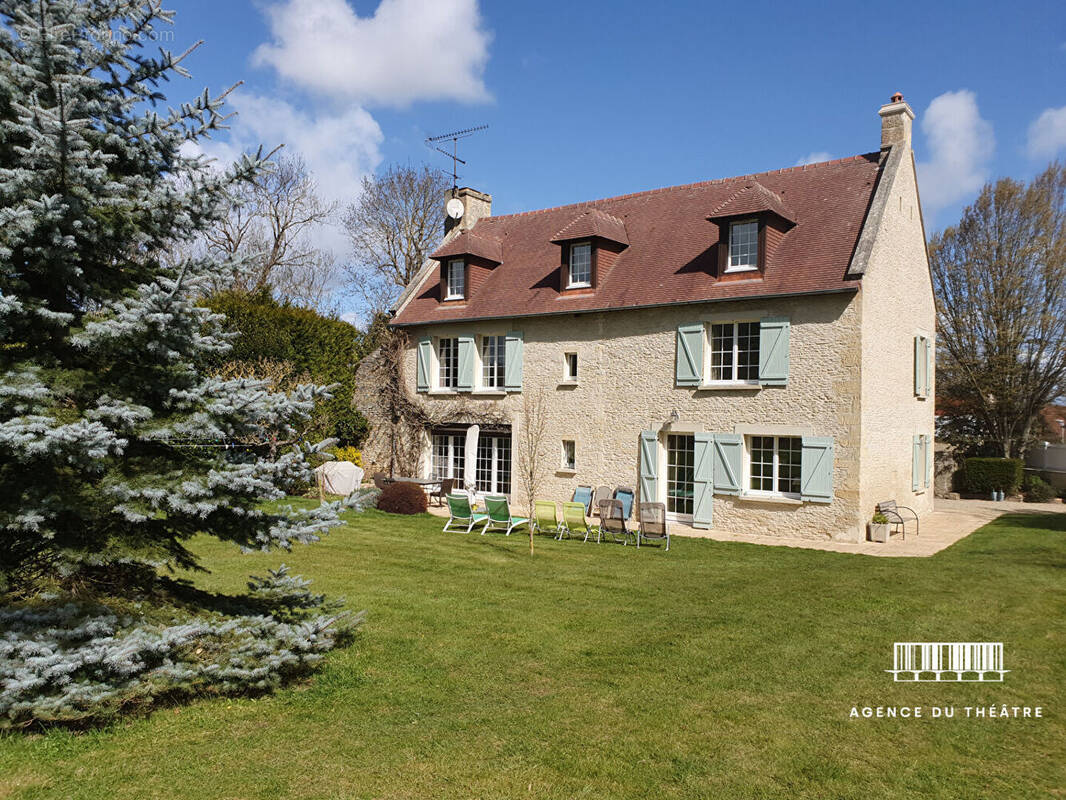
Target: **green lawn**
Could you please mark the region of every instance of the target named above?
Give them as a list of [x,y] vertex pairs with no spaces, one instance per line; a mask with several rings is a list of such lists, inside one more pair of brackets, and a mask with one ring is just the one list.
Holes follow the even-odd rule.
[[[300,548],[283,559],[323,591],[347,596],[352,607],[370,612],[354,646],[332,654],[312,680],[262,699],[202,701],[85,735],[64,732],[0,739],[0,798],[652,798],[1029,798],[1066,796],[1066,515],[1004,517],[933,558],[900,560],[677,538],[671,551],[539,539],[532,559],[524,536],[441,534],[442,521],[426,516],[405,519],[368,511],[315,546]],[[1010,673],[1003,684],[895,684],[887,674],[894,640],[1003,641]],[[283,561],[282,555],[241,555],[231,547],[205,539],[196,546],[213,573],[195,580],[211,590],[242,591],[246,576]],[[848,719],[852,705],[935,706],[956,705],[954,720]],[[962,706],[1043,706],[1044,719],[965,719]]]

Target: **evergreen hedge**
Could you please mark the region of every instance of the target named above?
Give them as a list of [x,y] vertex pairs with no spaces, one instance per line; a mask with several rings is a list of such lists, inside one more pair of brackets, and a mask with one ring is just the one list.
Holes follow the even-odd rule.
[[1019,459],[972,457],[964,461],[965,481],[968,492],[985,494],[995,490],[1000,490],[1009,495],[1017,493],[1021,484],[1023,473],[1023,462]]
[[356,366],[362,354],[362,336],[359,330],[342,320],[321,314],[312,309],[277,302],[268,292],[249,294],[227,290],[205,300],[205,306],[226,317],[225,327],[235,335],[230,352],[209,355],[205,367],[217,368],[228,362],[256,363],[264,359],[289,364],[296,374],[306,373],[316,384],[340,384],[333,392],[333,398],[321,404],[322,422],[311,434],[318,438],[335,437],[342,446],[359,447],[368,432],[368,421],[353,405]]

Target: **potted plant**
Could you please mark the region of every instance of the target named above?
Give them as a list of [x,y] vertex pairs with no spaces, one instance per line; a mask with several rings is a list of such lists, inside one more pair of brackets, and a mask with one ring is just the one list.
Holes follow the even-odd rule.
[[869,540],[876,542],[887,542],[889,538],[889,520],[882,512],[875,513],[869,526]]

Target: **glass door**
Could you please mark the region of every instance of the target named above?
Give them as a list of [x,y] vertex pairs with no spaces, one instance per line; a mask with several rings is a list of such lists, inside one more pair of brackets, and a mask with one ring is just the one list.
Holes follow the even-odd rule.
[[457,480],[457,487],[462,487],[465,474],[465,434],[452,431],[438,431],[433,434],[432,465],[432,478],[436,479],[453,478]]
[[509,495],[511,491],[511,435],[507,433],[483,433],[479,436],[476,472],[476,489],[480,493]]
[[675,520],[690,521],[693,513],[694,483],[694,454],[695,446],[693,434],[669,434],[667,438],[667,470],[666,499],[667,513]]

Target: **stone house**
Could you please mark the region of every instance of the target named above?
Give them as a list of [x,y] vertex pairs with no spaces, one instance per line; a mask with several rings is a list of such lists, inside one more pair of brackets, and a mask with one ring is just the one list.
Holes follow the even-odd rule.
[[[533,403],[539,403],[547,420],[537,448],[547,466],[537,496],[568,501],[576,485],[633,485],[642,501],[665,502],[670,519],[696,527],[813,537],[860,538],[878,500],[894,499],[924,515],[932,509],[934,353],[934,305],[912,149],[913,111],[898,93],[881,110],[881,147],[875,152],[821,163],[661,189],[493,218],[489,196],[465,187],[451,192],[445,240],[397,303],[391,325],[408,335],[403,370],[411,395],[427,409],[477,409],[495,414],[496,424],[482,425],[474,450],[465,441],[470,420],[462,410],[424,432],[418,446],[423,477],[457,477],[485,492],[505,493],[523,509],[527,497],[517,467],[522,427]],[[368,459],[385,464],[380,439],[368,445]]]

